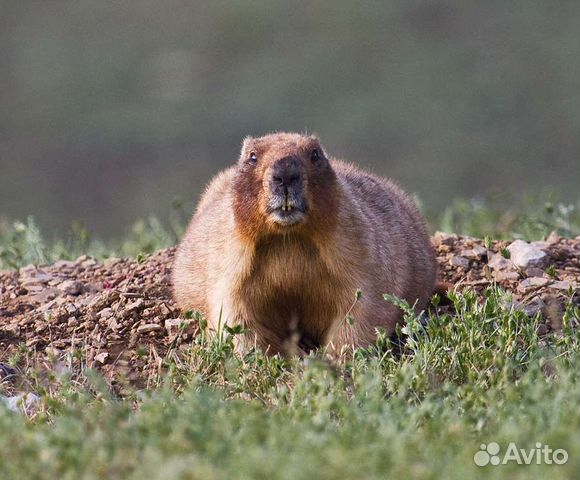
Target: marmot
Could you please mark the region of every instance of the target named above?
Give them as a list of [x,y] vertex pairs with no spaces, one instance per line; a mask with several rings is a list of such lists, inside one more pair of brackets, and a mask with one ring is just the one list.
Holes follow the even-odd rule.
[[240,342],[242,348],[257,346],[271,354],[301,353],[322,346],[337,354],[345,347],[367,347],[375,341],[378,326],[391,335],[403,315],[399,309],[382,298],[385,292],[406,300],[419,311],[426,306],[434,288],[436,269],[435,256],[421,214],[407,195],[391,181],[363,171],[353,165],[328,157],[317,137],[288,133],[276,133],[257,138],[245,138],[237,164],[218,174],[205,191],[177,252],[173,269],[174,296],[181,309],[202,311],[213,331],[224,325],[241,325],[245,330]]

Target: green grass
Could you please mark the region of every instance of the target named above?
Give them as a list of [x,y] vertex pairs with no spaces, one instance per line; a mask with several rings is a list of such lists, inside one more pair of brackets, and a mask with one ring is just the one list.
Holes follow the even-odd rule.
[[[470,293],[453,296],[457,315],[432,316],[425,327],[410,313],[407,330],[413,337],[401,358],[389,353],[386,339],[381,339],[382,347],[358,351],[351,362],[334,366],[319,355],[300,360],[267,359],[257,352],[241,357],[234,354],[231,337],[209,342],[201,333],[191,345],[188,362],[180,363],[165,359],[170,373],[152,390],[135,392],[123,399],[113,397],[94,373],[73,377],[65,373],[40,381],[36,385],[47,407],[33,418],[0,412],[0,478],[313,478],[372,478],[572,478],[580,467],[578,454],[580,415],[578,407],[580,335],[569,326],[580,319],[580,311],[570,308],[566,311],[563,334],[547,340],[536,336],[535,323],[509,308],[501,291],[490,289],[483,305]],[[533,449],[536,442],[567,450],[570,456],[567,465],[529,465],[475,466],[472,459],[480,444],[493,441],[505,448],[509,442],[517,442],[518,448]]]
[[[48,377],[29,374],[32,388],[42,396],[43,408],[31,418],[0,408],[0,479],[40,478],[85,479],[189,479],[276,478],[307,479],[412,478],[416,479],[517,478],[575,478],[580,468],[580,381],[580,356],[579,309],[570,305],[564,315],[562,333],[540,338],[535,331],[539,318],[530,319],[512,308],[506,293],[491,287],[481,303],[472,292],[452,295],[456,315],[431,315],[424,327],[408,308],[405,332],[411,336],[401,356],[392,354],[388,339],[380,337],[376,347],[357,351],[353,359],[335,365],[320,354],[286,361],[252,352],[242,357],[234,352],[232,335],[210,341],[200,332],[180,361],[170,354],[164,359],[168,373],[147,390],[134,391],[122,398],[111,395],[95,371],[71,372],[56,370]],[[538,443],[568,450],[569,458],[565,465],[506,465],[477,467],[472,460],[481,443],[498,442],[504,452],[509,442],[529,451]],[[7,257],[16,266],[42,257],[48,261],[66,254],[42,242],[30,223],[18,232],[5,232],[0,243],[5,253],[16,246],[20,254]],[[173,239],[147,227],[140,234],[117,244],[113,253],[136,252],[171,244]],[[475,222],[474,215],[484,223],[496,213],[456,209],[451,216],[464,225]],[[551,213],[540,210],[526,215],[545,227],[545,234],[553,229]],[[89,241],[71,256],[84,251],[108,256],[110,246]],[[526,234],[515,228],[508,232],[491,231],[489,235],[514,237]],[[572,234],[578,235],[577,210],[568,219]],[[34,355],[23,348],[21,356]]]

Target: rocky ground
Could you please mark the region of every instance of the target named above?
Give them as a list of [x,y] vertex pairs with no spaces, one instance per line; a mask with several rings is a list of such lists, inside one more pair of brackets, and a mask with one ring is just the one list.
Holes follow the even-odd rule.
[[[170,271],[175,249],[167,249],[142,259],[108,259],[101,263],[85,255],[74,261],[60,261],[52,265],[32,266],[0,272],[0,387],[3,378],[16,378],[23,363],[32,361],[48,370],[77,369],[87,367],[99,369],[113,386],[122,381],[143,387],[163,369],[163,358],[188,346],[196,329],[196,320],[182,318],[170,295]],[[544,334],[560,328],[564,305],[570,301],[580,305],[580,237],[565,239],[553,234],[544,242],[486,242],[479,239],[437,233],[432,239],[436,249],[440,280],[453,288],[473,288],[480,294],[485,287],[494,283],[513,293],[514,306],[531,315],[541,312],[543,320],[539,327]],[[441,311],[449,310],[450,305],[439,305]],[[16,370],[8,364],[16,364]]]

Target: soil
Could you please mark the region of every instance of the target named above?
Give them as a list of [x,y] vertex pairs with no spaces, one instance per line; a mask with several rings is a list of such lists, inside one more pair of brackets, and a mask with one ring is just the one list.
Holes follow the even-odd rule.
[[[0,387],[3,378],[14,375],[15,370],[8,364],[18,365],[33,352],[35,361],[51,368],[97,368],[112,385],[121,381],[142,387],[156,374],[163,372],[163,360],[169,352],[187,348],[196,332],[197,324],[194,319],[185,319],[171,298],[170,272],[175,249],[170,248],[141,259],[107,259],[101,263],[85,255],[74,261],[60,261],[50,265],[24,267],[19,270],[0,271]],[[486,287],[495,284],[512,293],[514,308],[520,308],[530,316],[541,313],[540,334],[560,330],[563,308],[570,301],[580,306],[580,238],[561,238],[553,234],[544,242],[532,242],[533,246],[547,253],[544,268],[516,266],[507,256],[509,242],[496,241],[487,243],[480,239],[438,233],[433,238],[439,269],[439,279],[450,288],[473,288],[480,296]],[[442,302],[436,308],[441,312],[449,311],[451,306]]]

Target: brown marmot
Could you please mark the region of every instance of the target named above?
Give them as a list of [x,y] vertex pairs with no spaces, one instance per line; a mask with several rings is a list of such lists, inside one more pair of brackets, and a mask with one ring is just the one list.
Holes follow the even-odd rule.
[[241,339],[241,348],[257,346],[270,353],[300,353],[324,345],[333,353],[340,353],[344,347],[366,347],[376,340],[377,326],[392,334],[402,315],[399,309],[382,298],[385,292],[406,300],[418,310],[425,307],[434,289],[436,267],[434,254],[422,217],[414,204],[401,189],[389,180],[364,172],[352,165],[329,157],[316,137],[289,133],[276,133],[257,138],[245,138],[238,164],[217,175],[209,185],[177,251],[173,272],[174,297],[181,309],[202,311],[213,330],[218,331],[224,324],[244,326],[246,332]]

